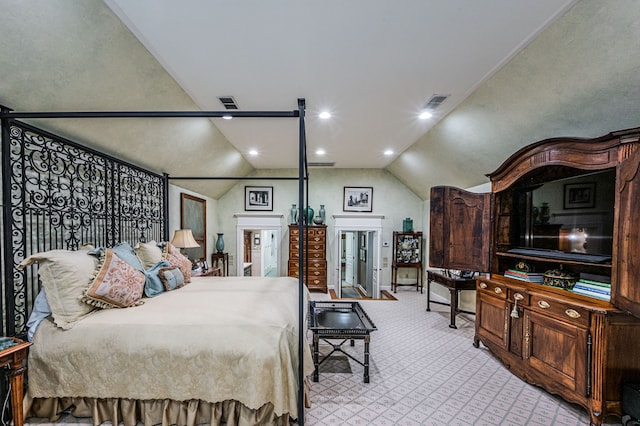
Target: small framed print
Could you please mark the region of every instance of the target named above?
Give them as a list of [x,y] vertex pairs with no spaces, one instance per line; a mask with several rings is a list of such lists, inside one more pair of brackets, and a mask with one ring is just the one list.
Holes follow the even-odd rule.
[[585,183],[565,184],[564,187],[564,201],[563,205],[564,209],[593,208],[595,207],[595,194],[596,184],[592,182]]
[[360,212],[372,212],[372,199],[373,187],[344,187],[343,206],[343,211]]
[[273,211],[273,187],[257,186],[245,186],[245,211]]

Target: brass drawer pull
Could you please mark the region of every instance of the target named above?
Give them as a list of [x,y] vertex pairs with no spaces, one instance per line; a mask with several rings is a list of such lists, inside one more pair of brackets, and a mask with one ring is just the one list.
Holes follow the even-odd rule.
[[502,293],[502,289],[498,287],[497,286],[494,290],[494,291],[496,294],[500,294]]
[[483,282],[482,281],[479,285],[480,288],[485,289],[487,288],[487,284]]
[[568,317],[575,319],[580,318],[581,316],[578,312],[572,309],[567,309],[565,312]]
[[547,309],[550,308],[550,304],[543,300],[539,300],[541,301],[538,301],[538,306],[543,309]]
[[523,295],[519,293],[515,293],[513,297],[515,301],[519,301],[524,299],[524,296]]

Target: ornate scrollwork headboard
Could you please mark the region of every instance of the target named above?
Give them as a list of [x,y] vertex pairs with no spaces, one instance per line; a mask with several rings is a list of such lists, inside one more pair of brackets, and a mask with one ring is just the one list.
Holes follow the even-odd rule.
[[15,120],[2,120],[2,199],[3,206],[2,227],[2,302],[3,335],[23,336],[26,332],[26,323],[39,288],[37,273],[35,266],[19,270],[15,267],[25,258],[34,253],[55,249],[74,250],[85,244],[97,246],[111,246],[124,241],[134,244],[140,241],[163,240],[168,239],[167,216],[168,177],[154,173]]

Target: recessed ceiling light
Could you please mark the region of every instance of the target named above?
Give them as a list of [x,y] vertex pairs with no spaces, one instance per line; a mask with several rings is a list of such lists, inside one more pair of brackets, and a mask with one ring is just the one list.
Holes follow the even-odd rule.
[[427,111],[423,111],[419,116],[420,119],[427,119],[432,117],[432,113],[431,113]]
[[253,156],[258,155],[258,151],[254,149],[251,149],[249,152],[249,154]]
[[233,117],[230,115],[223,115],[222,118],[226,120],[231,120]]
[[327,119],[331,117],[331,114],[329,112],[325,111],[324,111],[319,114],[319,118],[323,119]]
[[316,152],[317,155],[321,156],[325,154],[325,151],[322,149],[317,149]]
[[389,156],[393,154],[393,150],[388,149],[384,151],[384,155],[387,156]]

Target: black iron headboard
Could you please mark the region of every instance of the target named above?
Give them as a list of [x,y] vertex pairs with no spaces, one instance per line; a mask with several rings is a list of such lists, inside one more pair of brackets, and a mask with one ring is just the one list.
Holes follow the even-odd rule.
[[34,253],[55,249],[74,250],[85,244],[100,246],[111,246],[124,241],[134,244],[139,241],[168,240],[168,176],[151,172],[16,120],[4,119],[2,125],[2,202],[3,206],[1,251],[2,301],[0,313],[3,325],[2,334],[24,338],[26,334],[26,323],[39,288],[36,266],[19,270],[15,267],[24,259]]

